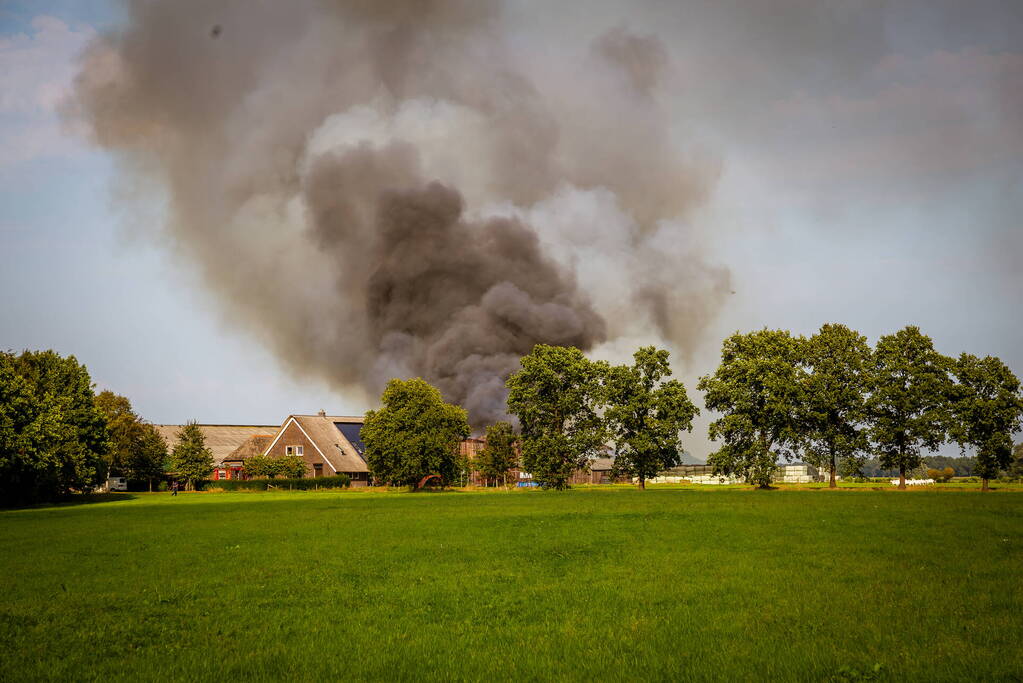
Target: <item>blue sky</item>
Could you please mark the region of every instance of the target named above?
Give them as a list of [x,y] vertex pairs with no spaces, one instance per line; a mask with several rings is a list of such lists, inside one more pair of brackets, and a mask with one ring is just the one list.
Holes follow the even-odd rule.
[[[882,15],[881,42],[867,46],[818,35],[812,26],[792,39],[765,14],[754,28],[709,4],[693,3],[702,33],[681,27],[671,49],[690,72],[692,89],[679,89],[674,109],[679,130],[695,131],[723,162],[713,197],[696,217],[713,260],[730,268],[734,292],[680,372],[693,394],[695,377],[713,370],[720,338],[733,331],[777,326],[808,335],[825,322],[845,322],[874,340],[907,324],[919,325],[944,353],[996,354],[1023,375],[1023,326],[1018,315],[1023,286],[1023,31],[1023,14],[1014,3],[983,2],[959,15],[955,4],[904,2]],[[71,86],[79,54],[91,38],[124,20],[119,4],[69,1],[0,4],[0,348],[49,348],[76,356],[88,366],[99,388],[126,394],[144,417],[154,422],[278,423],[290,412],[362,413],[369,405],[308,377],[296,382],[252,331],[228,315],[230,305],[211,296],[198,269],[155,224],[162,219],[158,200],[146,211],[127,211],[113,156],[89,145],[81,131],[61,123],[57,108]],[[567,21],[581,35],[618,20],[609,1],[584,18],[551,8],[543,27],[527,26],[539,14],[525,10],[518,19],[536,42],[564,32]],[[639,29],[675,31],[662,9],[629,19]],[[708,451],[703,417],[691,445],[698,457]],[[725,34],[740,47],[724,53]],[[705,77],[710,68],[732,79]]]

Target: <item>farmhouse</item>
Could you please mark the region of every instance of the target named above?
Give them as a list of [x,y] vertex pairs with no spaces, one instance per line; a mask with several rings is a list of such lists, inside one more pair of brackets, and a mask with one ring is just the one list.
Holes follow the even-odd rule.
[[364,417],[328,416],[322,411],[316,415],[289,415],[268,445],[263,449],[263,454],[271,457],[298,456],[307,464],[307,476],[317,477],[344,474],[349,476],[353,486],[367,486],[369,482],[369,471],[363,455],[364,447],[360,434]]

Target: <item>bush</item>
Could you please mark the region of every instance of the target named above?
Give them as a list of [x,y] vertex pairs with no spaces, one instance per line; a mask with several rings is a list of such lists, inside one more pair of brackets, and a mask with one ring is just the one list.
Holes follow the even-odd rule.
[[247,476],[292,479],[302,478],[306,471],[306,465],[302,458],[295,456],[274,457],[263,455],[256,455],[246,459],[244,467]]
[[946,467],[941,470],[932,468],[927,470],[927,477],[933,479],[937,482],[948,483],[956,473],[952,467]]
[[160,481],[157,487],[157,490],[161,492],[165,492],[169,490],[169,485],[167,481],[163,480],[164,481]]
[[334,476],[309,478],[230,480],[219,480],[206,482],[205,489],[220,489],[226,491],[250,490],[261,491],[268,490],[268,484],[279,490],[310,490],[328,488],[348,488],[350,484],[350,477],[344,473]]

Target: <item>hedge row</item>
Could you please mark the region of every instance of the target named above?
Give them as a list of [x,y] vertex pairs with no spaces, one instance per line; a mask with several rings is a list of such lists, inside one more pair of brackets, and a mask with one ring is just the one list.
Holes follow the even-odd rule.
[[308,478],[288,479],[277,478],[273,479],[229,480],[213,480],[204,482],[203,488],[207,490],[220,489],[227,491],[246,490],[267,490],[269,485],[279,490],[309,490],[325,488],[346,488],[350,486],[350,476],[343,474],[332,476]]

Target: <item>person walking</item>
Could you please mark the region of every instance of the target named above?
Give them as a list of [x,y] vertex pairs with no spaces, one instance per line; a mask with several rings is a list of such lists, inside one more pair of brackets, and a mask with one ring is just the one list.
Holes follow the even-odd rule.
[[176,496],[178,493],[179,488],[179,484],[177,480],[173,480],[171,487],[172,496]]

